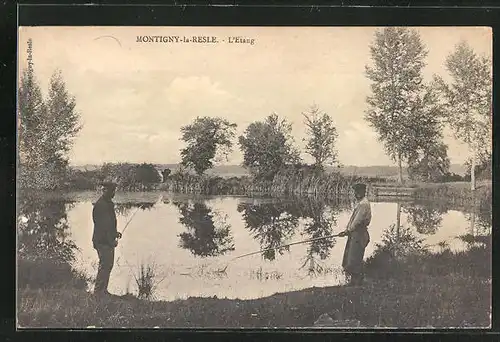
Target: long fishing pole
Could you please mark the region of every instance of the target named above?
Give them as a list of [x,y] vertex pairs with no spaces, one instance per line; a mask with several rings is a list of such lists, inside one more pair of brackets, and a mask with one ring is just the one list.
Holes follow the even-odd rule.
[[[122,237],[122,236],[129,224],[132,220],[132,219],[139,210],[141,208],[139,207],[138,206],[127,222],[125,226],[122,231],[123,232],[119,232],[117,237],[115,241],[118,245],[118,239],[119,241]],[[119,265],[120,257],[118,257],[116,261],[117,265]],[[123,245],[119,244],[121,250],[122,247],[122,246]],[[126,260],[124,261],[128,264],[126,261]]]
[[261,253],[268,251],[279,249],[281,248],[299,244],[316,241],[341,236],[338,234],[310,239],[285,244],[275,247],[265,249],[249,253],[244,254],[236,257],[230,261],[234,260],[248,256]]
[[235,257],[228,262],[228,264],[219,272],[225,272],[231,262],[238,259],[249,256],[262,253],[273,250],[279,249],[281,248],[299,244],[316,241],[331,238],[338,237],[341,235],[339,234],[336,234],[332,235],[321,237],[310,239],[299,241],[281,245],[280,246],[268,248],[253,252],[248,253]]
[[140,209],[140,206],[138,206],[127,222],[122,231],[121,234],[123,234],[130,223],[135,215]]
[[[123,234],[132,220],[135,215],[141,208],[139,205],[129,219],[121,232],[122,236]],[[154,205],[158,204],[163,198],[163,196],[160,196],[158,200],[156,201]]]

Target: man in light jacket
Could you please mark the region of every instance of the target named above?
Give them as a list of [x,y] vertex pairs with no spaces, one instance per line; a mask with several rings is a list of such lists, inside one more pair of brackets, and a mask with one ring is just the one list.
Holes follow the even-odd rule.
[[98,254],[99,260],[99,265],[95,283],[95,294],[110,294],[107,290],[111,271],[113,267],[115,248],[121,235],[117,230],[117,222],[114,205],[112,200],[115,194],[116,186],[114,183],[108,182],[103,184],[104,191],[102,195],[95,204],[92,213],[94,225],[93,237],[92,238],[93,245]]
[[340,233],[339,236],[348,236],[348,238],[344,253],[342,265],[346,274],[350,279],[350,285],[362,285],[364,277],[363,276],[363,260],[366,246],[367,246],[370,240],[369,234],[367,229],[371,221],[371,210],[370,203],[366,197],[366,184],[356,184],[353,186],[355,197],[358,203],[348,223],[345,231]]

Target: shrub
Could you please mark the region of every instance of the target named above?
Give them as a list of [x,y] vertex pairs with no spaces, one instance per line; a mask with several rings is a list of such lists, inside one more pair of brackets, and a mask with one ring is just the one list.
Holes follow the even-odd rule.
[[17,285],[20,289],[28,287],[34,289],[59,288],[65,288],[67,287],[79,289],[86,289],[89,281],[89,278],[82,273],[73,269],[69,263],[63,262],[58,262],[50,259],[31,261],[33,260],[19,259],[17,267],[18,271],[17,278]]

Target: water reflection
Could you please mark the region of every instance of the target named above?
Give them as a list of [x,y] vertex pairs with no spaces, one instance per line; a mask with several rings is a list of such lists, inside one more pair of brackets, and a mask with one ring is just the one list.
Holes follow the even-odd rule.
[[226,221],[225,217],[214,211],[203,202],[174,202],[174,204],[179,210],[180,215],[179,222],[189,230],[180,234],[180,247],[190,250],[194,255],[202,257],[213,257],[225,254],[230,251],[234,251],[234,244],[230,229],[231,227]]
[[[309,220],[305,223],[303,235],[307,236],[307,239],[316,239],[333,235],[333,229],[337,224],[336,216],[338,213],[338,209],[336,210],[332,208],[327,214],[326,210],[327,208],[325,203],[320,201],[308,201],[302,205],[307,209],[305,217]],[[309,275],[311,276],[320,274],[324,272],[327,267],[319,261],[324,260],[330,256],[330,251],[334,246],[336,241],[333,237],[327,239],[323,239],[311,241],[308,246],[306,256],[302,268],[306,268]]]
[[320,239],[334,234],[334,229],[337,225],[337,217],[340,211],[347,208],[347,204],[342,205],[338,203],[329,206],[325,202],[311,199],[296,200],[292,202],[277,202],[253,204],[243,203],[238,204],[238,211],[242,214],[246,227],[259,243],[262,250],[262,256],[265,260],[272,261],[276,259],[276,253],[281,255],[286,251],[290,251],[288,246],[276,248],[293,241],[289,241],[295,234],[301,222],[303,222],[303,229],[301,233],[302,240],[319,239],[304,243],[308,246],[301,268],[305,268],[310,275],[322,273],[326,268],[320,261],[329,258],[331,249],[335,246],[335,238]]
[[126,216],[129,214],[132,209],[137,208],[141,210],[150,210],[157,204],[154,202],[128,202],[126,203],[116,203],[115,206],[115,210],[119,215]]
[[491,209],[489,210],[483,208],[482,210],[472,209],[471,212],[466,214],[466,218],[469,222],[470,226],[470,231],[471,235],[487,235],[491,234],[492,222],[492,214]]
[[[132,264],[152,251],[157,260],[165,261],[161,271],[169,274],[168,281],[163,284],[159,294],[162,299],[172,300],[183,296],[227,296],[233,298],[257,298],[275,293],[312,287],[342,284],[344,280],[339,272],[345,243],[345,239],[323,239],[292,246],[288,255],[285,249],[263,253],[260,258],[274,262],[264,262],[258,258],[239,259],[230,264],[225,273],[217,271],[227,265],[227,260],[216,257],[226,253],[227,258],[292,242],[328,236],[343,230],[349,219],[352,209],[348,204],[324,202],[308,199],[285,201],[230,198],[197,198],[164,194],[156,203],[158,193],[150,194],[118,194],[116,208],[123,220],[138,210],[145,211],[134,216],[133,225],[142,225],[148,229],[129,229],[125,238],[119,244],[117,257]],[[373,277],[396,276],[418,273],[425,277],[429,274],[441,275],[451,272],[463,272],[487,275],[491,267],[483,261],[491,256],[491,211],[479,210],[466,214],[457,210],[445,210],[427,203],[415,204],[377,203],[372,204],[373,220],[370,229],[371,240],[366,253],[368,270]],[[96,274],[91,265],[98,258],[91,244],[92,225],[91,212],[95,195],[91,194],[83,200],[80,194],[74,206],[63,201],[25,199],[20,205],[19,259],[51,258],[70,261],[77,257],[75,265],[90,275]],[[122,293],[131,278],[130,266],[115,268],[112,274],[111,292]],[[476,235],[469,234],[469,223],[465,218],[473,221],[476,228]],[[436,245],[443,240],[449,243],[438,248],[431,248],[425,253],[425,246]],[[425,241],[424,245],[416,243],[409,233]],[[21,277],[26,274],[24,266],[18,265]],[[49,273],[45,278],[64,278]],[[77,254],[73,239],[81,250]],[[31,271],[43,268],[32,266]],[[424,257],[411,257],[423,253]],[[224,214],[229,215],[230,220],[225,219]]]
[[71,284],[80,288],[86,288],[88,280],[86,276],[75,271],[71,265],[76,260],[75,252],[79,250],[74,241],[69,238],[70,234],[67,212],[74,204],[58,200],[48,200],[35,196],[25,194],[19,197],[18,208],[18,240],[17,244],[18,268],[17,280],[18,287],[23,288],[28,285],[32,288],[42,288],[52,286],[61,286]]
[[73,241],[68,238],[70,229],[67,217],[67,211],[72,205],[72,203],[54,200],[45,200],[32,196],[24,196],[19,200],[18,233],[18,256],[26,260],[47,259],[63,262],[72,262],[75,258],[74,254],[77,247]]
[[436,246],[441,247],[436,250],[429,247],[434,245],[424,244],[425,235],[435,234],[442,225],[442,217],[449,210],[437,205],[424,206],[419,204],[407,204],[403,209],[407,216],[408,227],[400,223],[400,206],[398,206],[396,216],[396,223],[385,229],[379,243],[375,243],[375,249],[372,255],[366,262],[367,273],[374,277],[398,277],[417,272],[425,276],[434,275],[459,274],[472,277],[490,277],[491,267],[489,262],[491,254],[491,212],[484,208],[474,209],[469,213],[463,213],[470,223],[470,233],[454,236],[453,239],[457,239],[463,242],[463,248],[453,251],[450,247],[451,240],[437,242]]
[[[297,206],[292,203],[287,203],[282,202],[278,203],[268,203],[256,204],[240,203],[237,210],[242,214],[246,227],[252,234],[255,239],[259,241],[261,249],[275,248],[287,243],[294,233],[298,226],[299,220],[298,210]],[[289,251],[289,246],[271,250],[267,250],[262,253],[263,259],[271,261],[276,259],[276,252],[282,255],[285,251]]]
[[410,204],[403,206],[403,211],[407,216],[407,220],[409,224],[415,228],[418,233],[428,235],[435,234],[437,230],[441,224],[442,220],[442,216],[448,211],[440,206],[431,206],[419,204]]

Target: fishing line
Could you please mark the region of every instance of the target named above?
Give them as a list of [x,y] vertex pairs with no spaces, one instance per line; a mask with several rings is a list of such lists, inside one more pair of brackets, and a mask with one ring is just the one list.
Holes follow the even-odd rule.
[[129,219],[122,231],[121,234],[123,234],[132,220],[136,213],[141,209],[139,205]]
[[[141,209],[140,204],[128,220],[125,226],[121,232],[120,234],[123,235],[125,231],[138,211]],[[163,195],[161,195],[155,203],[154,206],[158,204],[163,198]],[[123,248],[121,244],[118,244],[120,249],[120,254],[123,255],[124,255],[123,250]],[[118,263],[118,262],[120,259],[120,257],[118,257],[117,260],[117,266],[121,267]],[[120,237],[118,240],[119,240],[122,238]],[[124,261],[128,264],[126,261],[126,260]]]

